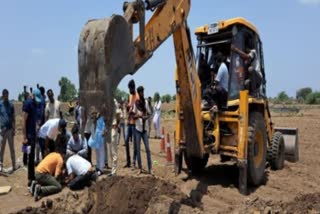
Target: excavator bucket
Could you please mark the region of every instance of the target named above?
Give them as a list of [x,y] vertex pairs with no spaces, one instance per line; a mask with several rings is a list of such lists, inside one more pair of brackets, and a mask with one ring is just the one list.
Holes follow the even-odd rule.
[[78,56],[80,96],[80,104],[84,107],[86,116],[92,105],[104,116],[108,126],[110,125],[112,120],[114,104],[114,94],[117,87],[122,78],[128,74],[132,74],[134,69],[133,44],[129,26],[125,18],[119,15],[113,15],[112,17],[108,18],[93,20],[88,21],[81,32],[78,48]]
[[275,126],[275,131],[281,132],[283,136],[285,144],[285,159],[288,161],[293,162],[297,162],[299,159],[299,151],[298,134],[298,130],[299,129],[295,128],[276,127]]

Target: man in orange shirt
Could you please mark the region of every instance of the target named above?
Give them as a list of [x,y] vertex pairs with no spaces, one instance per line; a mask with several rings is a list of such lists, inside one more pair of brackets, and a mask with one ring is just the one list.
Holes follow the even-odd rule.
[[36,201],[40,199],[41,197],[57,193],[61,191],[62,190],[62,186],[61,185],[58,181],[59,176],[62,174],[63,164],[63,158],[61,154],[59,153],[53,152],[49,154],[40,162],[35,171],[35,181],[33,181],[30,187],[30,191],[33,195]]
[[126,136],[125,140],[126,152],[127,164],[126,162],[125,168],[130,167],[131,165],[130,155],[129,138],[132,137],[133,139],[133,146],[134,150],[133,157],[133,163],[135,166],[135,162],[137,158],[137,145],[135,137],[135,122],[133,110],[133,107],[137,99],[138,101],[139,97],[139,96],[135,89],[135,84],[134,80],[130,80],[128,84],[129,92],[130,90],[129,102],[127,107],[128,111],[128,122]]

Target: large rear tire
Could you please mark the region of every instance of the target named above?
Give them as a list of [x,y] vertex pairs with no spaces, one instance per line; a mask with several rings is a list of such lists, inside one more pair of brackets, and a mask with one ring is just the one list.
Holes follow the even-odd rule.
[[270,147],[268,149],[268,160],[270,164],[271,168],[271,169],[276,170],[282,169],[284,167],[285,155],[285,148],[284,139],[281,132],[275,132],[272,138]]
[[204,156],[202,158],[189,156],[189,158],[186,154],[186,151],[185,154],[185,162],[189,171],[191,171],[193,173],[198,173],[204,169],[207,164],[209,156],[209,154],[204,154]]
[[256,186],[261,184],[263,182],[265,174],[266,159],[267,153],[267,140],[266,127],[264,119],[261,113],[257,112],[252,112],[249,116],[248,139],[248,152],[247,156],[248,162],[248,182],[251,184]]

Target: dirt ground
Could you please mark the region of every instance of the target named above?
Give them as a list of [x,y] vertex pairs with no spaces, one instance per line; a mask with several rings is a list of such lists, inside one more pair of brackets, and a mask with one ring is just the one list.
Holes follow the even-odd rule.
[[[188,178],[185,172],[178,176],[173,175],[173,165],[168,165],[165,158],[165,154],[160,153],[160,140],[150,139],[152,155],[154,176],[144,175],[139,175],[138,170],[121,168],[125,165],[125,149],[122,138],[119,147],[119,169],[117,177],[108,178],[104,176],[100,177],[97,183],[81,191],[73,192],[65,188],[61,193],[42,199],[36,203],[30,195],[26,187],[27,181],[27,173],[25,169],[21,168],[8,176],[0,176],[0,186],[7,185],[12,186],[12,190],[9,194],[0,196],[0,213],[124,213],[263,213],[320,213],[320,149],[318,145],[320,137],[320,107],[306,107],[297,114],[273,114],[273,122],[278,126],[299,127],[300,161],[296,163],[286,162],[284,170],[276,171],[267,170],[267,180],[265,184],[257,188],[251,188],[248,196],[241,195],[238,191],[238,171],[235,165],[227,163],[221,164],[218,156],[211,156],[204,172],[195,177]],[[174,129],[174,119],[165,113],[161,123],[171,135],[171,140]],[[21,130],[19,130],[15,139],[16,155],[21,161]],[[11,166],[8,146],[5,155],[5,167]],[[142,153],[144,169],[147,169],[145,154],[143,149]]]

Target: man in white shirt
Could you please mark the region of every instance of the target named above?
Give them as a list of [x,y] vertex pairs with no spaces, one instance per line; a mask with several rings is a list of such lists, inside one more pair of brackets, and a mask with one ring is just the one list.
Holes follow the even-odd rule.
[[94,173],[95,171],[90,162],[87,161],[87,160],[80,156],[76,154],[68,158],[66,162],[66,165],[68,176],[66,179],[66,183],[68,183],[68,187],[72,190],[78,190],[83,188],[86,186],[90,185],[92,179],[93,181],[94,177]]
[[161,107],[162,103],[160,97],[161,96],[157,93],[156,92],[155,99],[154,110],[153,125],[154,123],[155,137],[156,139],[160,139],[161,138],[160,131],[160,127],[161,111]]
[[47,121],[48,119],[59,118],[63,115],[62,114],[60,103],[59,101],[54,99],[54,95],[52,89],[50,89],[47,91],[47,95],[49,99],[48,103],[46,104],[45,113],[45,120]]
[[67,144],[67,155],[70,156],[77,154],[80,156],[84,157],[82,158],[87,158],[87,143],[86,139],[82,137],[79,133],[79,128],[77,124],[74,124],[71,131],[72,135],[69,140]]
[[64,119],[60,119],[56,118],[57,119],[50,119],[44,123],[41,127],[39,131],[39,138],[41,138],[45,140],[45,153],[51,152],[55,151],[55,146],[56,148],[55,141],[57,137],[60,132],[64,132],[66,128],[66,123]]
[[228,94],[229,74],[228,69],[225,63],[225,59],[224,55],[220,52],[218,52],[215,56],[215,63],[218,67],[218,70],[217,75],[212,75],[212,78],[214,78],[213,82],[204,90],[203,97],[211,111],[216,112],[223,109],[223,108],[227,107]]
[[111,154],[112,166],[111,173],[108,175],[111,176],[116,175],[117,168],[118,152],[118,148],[119,130],[119,126],[121,111],[118,104],[116,100],[114,98],[114,108],[115,110],[112,123],[111,132],[111,140],[110,144],[111,150]]

